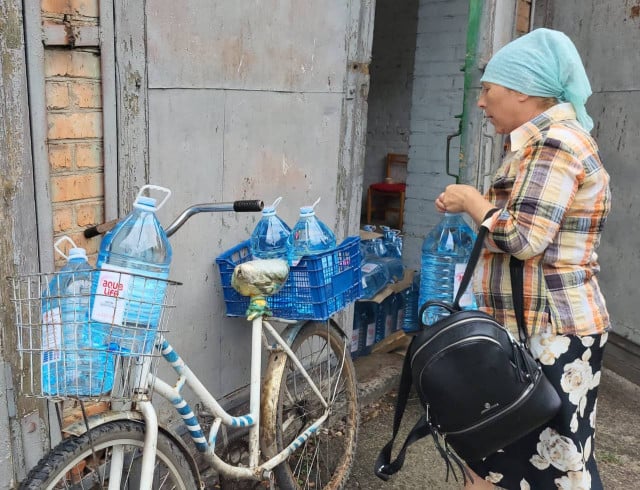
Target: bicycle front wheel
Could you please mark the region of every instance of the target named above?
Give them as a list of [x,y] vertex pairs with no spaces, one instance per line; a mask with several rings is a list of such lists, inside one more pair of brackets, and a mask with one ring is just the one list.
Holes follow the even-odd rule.
[[[328,403],[330,415],[317,432],[313,434],[284,462],[273,469],[280,489],[343,489],[349,475],[355,451],[359,417],[357,403],[357,384],[349,349],[343,337],[330,322],[308,322],[300,330],[290,347]],[[262,401],[262,446],[266,456],[271,457],[285,448],[324,413],[325,409],[301,372],[284,352],[275,352],[270,357],[265,377]]]
[[[90,431],[91,441],[88,433],[64,440],[42,459],[30,472],[26,480],[20,484],[20,489],[48,490],[59,489],[107,489],[111,478],[120,478],[120,483],[116,488],[123,490],[139,489],[140,472],[144,445],[144,425],[133,421],[119,420],[101,425]],[[157,490],[169,489],[196,490],[200,488],[191,470],[189,462],[183,453],[183,449],[166,435],[159,431],[152,489]],[[121,468],[120,472],[111,476],[112,468]]]

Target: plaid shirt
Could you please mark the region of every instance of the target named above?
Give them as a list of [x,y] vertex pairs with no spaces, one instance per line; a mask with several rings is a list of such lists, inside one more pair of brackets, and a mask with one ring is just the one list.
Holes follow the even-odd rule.
[[596,143],[578,123],[572,105],[564,102],[554,106],[510,133],[510,145],[502,165],[495,174],[486,197],[501,210],[483,223],[490,230],[473,281],[479,308],[493,315],[512,331],[517,331],[511,292],[509,261],[510,253],[523,261],[525,321],[529,335],[551,329],[554,333],[584,335],[599,334],[610,328],[609,316],[596,276],[599,271],[596,250],[610,207],[609,177],[600,160]]

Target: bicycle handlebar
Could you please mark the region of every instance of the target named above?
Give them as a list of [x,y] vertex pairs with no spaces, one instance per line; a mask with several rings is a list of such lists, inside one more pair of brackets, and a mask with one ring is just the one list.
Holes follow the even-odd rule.
[[[192,215],[204,212],[210,213],[215,212],[226,212],[230,211],[237,212],[260,212],[264,206],[263,200],[239,200],[234,202],[212,203],[196,204],[185,209],[165,230],[167,237],[173,235]],[[105,233],[113,228],[120,219],[115,219],[110,221],[87,228],[83,233],[85,238],[91,238]]]

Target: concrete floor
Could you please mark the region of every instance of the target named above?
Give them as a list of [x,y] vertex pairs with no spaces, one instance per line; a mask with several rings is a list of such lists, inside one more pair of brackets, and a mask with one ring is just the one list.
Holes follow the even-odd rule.
[[[363,420],[361,425],[355,462],[347,489],[405,489],[446,490],[463,488],[450,475],[449,482],[445,482],[446,469],[430,438],[425,438],[412,445],[408,451],[403,469],[385,483],[373,474],[373,464],[380,450],[388,441],[391,435],[395,399],[394,394],[402,364],[402,357],[396,353],[371,355],[356,360],[355,364],[363,407],[362,412]],[[640,425],[638,421],[640,413],[640,387],[604,368],[602,374],[598,404],[598,425],[596,453],[605,489],[618,490],[634,490],[640,487]],[[416,421],[422,412],[416,396],[412,396],[404,416],[402,429],[397,441],[401,444],[406,434]]]

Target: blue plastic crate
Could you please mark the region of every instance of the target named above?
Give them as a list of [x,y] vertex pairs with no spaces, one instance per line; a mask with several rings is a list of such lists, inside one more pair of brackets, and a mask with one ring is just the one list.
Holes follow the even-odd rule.
[[[361,273],[361,257],[359,245],[360,237],[348,237],[332,251],[317,255],[303,257],[296,266],[291,266],[288,278],[280,291],[267,299],[274,316],[287,319],[306,319],[325,320],[362,296]],[[241,295],[235,291],[231,285],[231,279],[235,266],[253,259],[248,240],[220,255],[216,260],[220,273],[227,316],[245,316],[249,303],[249,298]]]

